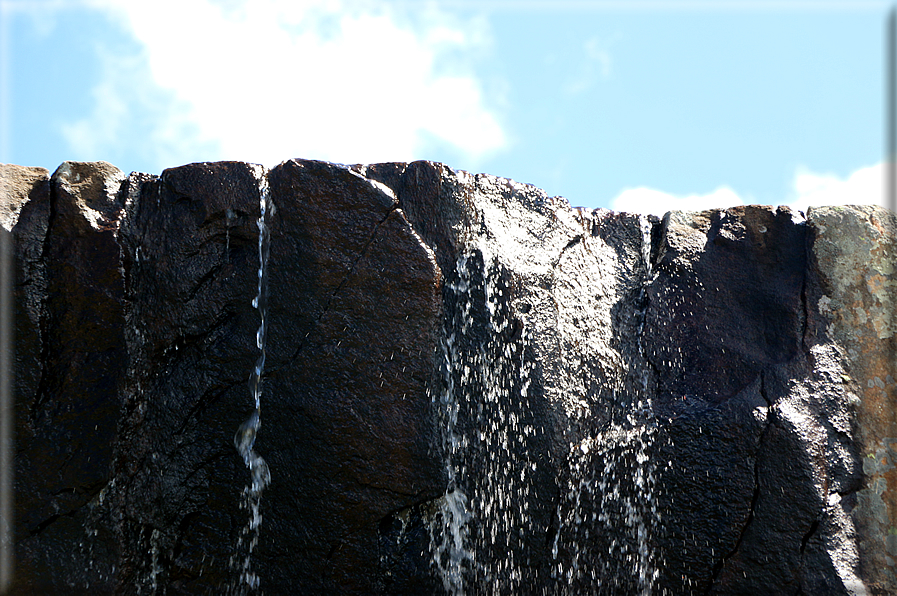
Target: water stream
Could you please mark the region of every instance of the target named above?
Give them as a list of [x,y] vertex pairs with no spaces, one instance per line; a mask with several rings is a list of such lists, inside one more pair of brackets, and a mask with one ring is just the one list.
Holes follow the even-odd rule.
[[231,593],[244,594],[259,587],[260,579],[251,569],[251,555],[258,542],[262,520],[261,509],[262,492],[271,480],[270,471],[264,459],[254,451],[254,446],[261,424],[262,376],[266,357],[268,285],[267,268],[270,246],[270,221],[276,210],[271,198],[265,171],[260,168],[255,172],[259,180],[260,214],[257,224],[259,230],[258,245],[259,260],[257,293],[251,305],[259,311],[260,323],[256,335],[256,345],[260,353],[249,377],[248,386],[254,401],[254,409],[247,420],[241,424],[234,438],[234,443],[251,474],[251,483],[243,489],[241,507],[249,512],[249,519],[237,540],[236,551],[230,562],[231,568],[239,572],[238,582],[232,586]]

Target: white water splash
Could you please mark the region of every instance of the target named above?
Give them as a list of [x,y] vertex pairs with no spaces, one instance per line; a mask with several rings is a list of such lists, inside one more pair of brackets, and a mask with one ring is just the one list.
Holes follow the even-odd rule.
[[436,566],[446,592],[455,595],[479,593],[487,586],[497,593],[524,593],[531,577],[526,561],[517,561],[521,540],[534,530],[528,510],[535,464],[528,459],[526,443],[536,432],[525,420],[529,369],[522,359],[524,334],[508,341],[509,315],[504,297],[508,290],[500,280],[500,265],[481,247],[457,258],[453,280],[446,284],[455,308],[446,322],[446,338],[443,345],[444,388],[440,400],[448,487],[430,524],[431,542]]
[[[641,245],[626,245],[628,270],[605,275],[601,264],[617,262],[620,247],[598,234],[610,217],[570,211],[566,204],[477,178],[477,227],[461,233],[460,253],[453,267],[444,271],[446,314],[442,347],[443,387],[437,403],[448,487],[430,516],[430,545],[436,572],[448,594],[654,594],[659,573],[654,544],[659,524],[655,495],[655,467],[651,460],[657,433],[652,401],[653,379],[640,336],[646,328],[644,311],[654,273],[650,260],[652,222],[646,218],[621,222],[642,237]],[[626,319],[621,324],[612,310],[619,304]],[[551,448],[567,443],[570,452]],[[545,425],[546,418],[558,423],[556,428]],[[517,196],[507,204],[508,190]]]
[[464,440],[457,429],[459,406],[453,371],[461,369],[461,355],[458,345],[458,333],[465,333],[470,323],[470,307],[467,295],[469,288],[469,275],[467,269],[467,256],[461,256],[456,265],[459,280],[446,286],[456,295],[461,309],[453,315],[452,328],[441,345],[443,358],[443,391],[439,397],[443,434],[443,445],[448,483],[447,492],[439,502],[438,514],[430,522],[431,541],[434,552],[434,560],[446,591],[454,596],[464,595],[465,570],[469,570],[475,563],[474,553],[465,546],[467,535],[467,524],[471,517],[467,509],[468,499],[458,485],[456,463]]

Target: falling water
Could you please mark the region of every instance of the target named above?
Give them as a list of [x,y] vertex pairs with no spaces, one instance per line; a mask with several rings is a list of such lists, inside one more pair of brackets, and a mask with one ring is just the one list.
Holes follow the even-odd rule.
[[[547,586],[546,594],[652,594],[659,572],[652,542],[660,520],[655,502],[655,469],[650,457],[656,434],[650,371],[641,337],[644,331],[648,289],[654,276],[651,265],[651,222],[640,217],[642,239],[635,327],[626,379],[606,391],[614,396],[616,411],[605,425],[572,442],[560,483],[552,528],[536,525],[534,519],[544,519],[544,503],[552,495],[538,494],[537,475],[545,472],[538,455],[545,429],[532,421],[533,410],[545,401],[541,391],[532,391],[534,363],[523,355],[533,340],[511,307],[509,278],[499,260],[490,256],[488,245],[472,245],[457,260],[446,281],[446,321],[442,347],[443,389],[439,401],[448,488],[429,524],[435,566],[449,594],[521,594],[536,585]],[[548,548],[548,563],[530,560],[534,548]]]
[[635,354],[626,371],[610,388],[615,411],[603,426],[570,445],[567,461],[567,475],[557,513],[558,530],[552,543],[552,576],[558,583],[558,593],[631,594],[646,596],[652,594],[659,572],[652,542],[659,520],[655,499],[655,469],[650,456],[657,433],[651,394],[651,374],[642,340],[649,287],[653,279],[651,263],[651,222],[641,216],[638,221],[641,233],[640,259],[642,264],[636,304],[637,319]]
[[456,596],[464,593],[465,574],[469,572],[475,562],[475,554],[466,547],[467,526],[470,516],[467,510],[468,500],[458,483],[458,472],[456,464],[465,441],[457,428],[460,403],[456,391],[454,371],[461,370],[461,352],[458,345],[459,335],[468,332],[470,318],[470,303],[465,299],[469,290],[469,274],[467,268],[467,256],[462,256],[455,267],[459,278],[446,286],[453,292],[461,308],[453,314],[447,335],[441,345],[442,353],[443,390],[439,398],[443,432],[443,446],[448,484],[447,492],[440,503],[438,516],[432,520],[430,528],[434,551],[434,559],[447,592]]
[[255,407],[248,419],[240,426],[234,438],[235,445],[251,474],[251,484],[243,489],[241,508],[248,510],[250,515],[248,523],[242,530],[237,542],[237,552],[231,558],[231,568],[236,566],[239,573],[239,582],[231,588],[233,593],[245,593],[258,587],[260,582],[259,578],[251,569],[251,555],[258,541],[262,518],[260,508],[262,492],[270,481],[270,472],[264,459],[253,450],[256,437],[261,425],[260,411],[262,388],[261,380],[265,362],[267,330],[267,266],[270,249],[270,218],[275,214],[275,206],[271,199],[266,175],[262,169],[256,172],[259,181],[260,215],[257,221],[259,232],[258,244],[259,260],[257,293],[251,305],[259,311],[260,323],[256,335],[256,344],[260,354],[251,372],[248,383]]
[[530,506],[537,496],[531,490],[536,464],[528,455],[536,451],[530,444],[537,432],[533,424],[528,392],[530,368],[523,358],[524,332],[513,324],[506,297],[509,291],[498,261],[490,257],[487,249],[479,247],[459,256],[451,279],[446,282],[447,296],[452,305],[447,316],[445,338],[442,348],[444,384],[440,399],[448,488],[430,525],[434,561],[446,591],[454,595],[480,593],[509,594],[525,592],[536,578],[526,559],[520,560],[523,544],[532,531]]

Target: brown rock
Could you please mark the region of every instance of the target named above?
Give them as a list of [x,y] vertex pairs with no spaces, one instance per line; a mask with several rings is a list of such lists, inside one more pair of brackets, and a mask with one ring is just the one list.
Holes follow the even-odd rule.
[[897,308],[897,221],[894,214],[884,209],[870,206],[813,208],[807,217],[815,235],[813,250],[814,266],[821,282],[812,299],[820,315],[815,322],[819,333],[836,342],[842,351],[844,374],[842,381],[856,408],[856,437],[862,462],[863,483],[851,515],[859,537],[858,548],[863,578],[868,581],[872,595],[897,593],[897,439],[897,320],[894,313]]

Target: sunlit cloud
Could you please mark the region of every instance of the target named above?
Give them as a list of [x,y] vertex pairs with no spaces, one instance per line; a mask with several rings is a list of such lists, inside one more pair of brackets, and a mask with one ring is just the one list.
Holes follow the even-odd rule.
[[[845,205],[874,205],[887,206],[884,191],[884,164],[879,164],[861,168],[842,179],[835,175],[815,173],[804,167],[797,168],[794,175],[789,196],[780,203],[805,213],[810,206]],[[729,187],[722,186],[707,194],[676,195],[645,187],[626,189],[611,201],[611,208],[616,211],[661,215],[671,210],[694,211],[743,205],[748,202]]]
[[848,177],[843,179],[831,174],[820,174],[812,172],[803,167],[797,169],[793,181],[793,190],[788,205],[803,212],[810,206],[869,204],[886,206],[884,187],[885,174],[883,162],[875,165],[861,168],[851,173]]
[[722,186],[711,192],[704,194],[676,195],[645,187],[626,189],[619,194],[611,203],[611,209],[615,211],[649,214],[662,216],[668,211],[678,210],[683,211],[699,211],[713,208],[735,206],[744,204],[742,198],[730,188]]
[[[292,156],[346,162],[407,161],[424,157],[434,143],[455,152],[464,161],[472,164],[504,148],[507,139],[498,116],[491,110],[471,64],[489,37],[481,21],[455,21],[432,6],[422,8],[349,0],[231,0],[226,2],[207,0],[91,0],[88,5],[112,15],[137,41],[142,51],[133,56],[106,56],[104,78],[94,89],[95,111],[64,129],[74,151],[103,149],[113,154],[115,143],[151,142],[157,144],[155,159],[161,167],[197,160],[238,159],[273,165]],[[151,139],[135,139],[121,131],[146,108],[152,114]]]

